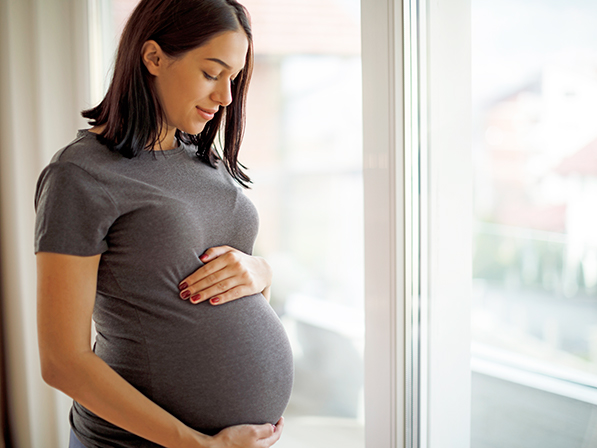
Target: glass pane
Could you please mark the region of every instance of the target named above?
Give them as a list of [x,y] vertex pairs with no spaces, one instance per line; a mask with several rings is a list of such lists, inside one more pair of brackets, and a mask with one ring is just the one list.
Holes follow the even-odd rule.
[[[271,303],[287,329],[295,357],[295,386],[285,417],[286,425],[282,440],[275,445],[280,448],[341,446],[347,448],[364,448],[363,400],[364,300],[361,76],[360,59],[360,5],[358,0],[314,0],[303,2],[284,0],[247,0],[241,2],[251,13],[255,48],[255,65],[247,106],[247,128],[240,159],[248,168],[254,184],[247,193],[260,212],[260,231],[254,253],[268,259],[274,271]],[[107,10],[110,23],[104,28],[117,36],[138,0],[112,0]],[[116,40],[104,38],[104,53],[113,58]]]
[[353,0],[311,1],[307,2],[245,0],[244,4],[252,15],[256,52],[255,71],[249,96],[248,123],[242,159],[250,168],[254,183],[248,194],[260,210],[261,224],[256,250],[270,261],[275,273],[271,303],[283,320],[292,342],[295,356],[295,384],[290,404],[285,414],[287,424],[283,438],[276,446],[283,448],[344,446],[364,448],[363,413],[363,355],[364,319],[363,312],[364,282],[363,257],[361,91],[359,1]]
[[472,322],[473,384],[472,447],[550,447],[583,448],[597,446],[597,233],[596,194],[597,176],[597,3],[587,0],[555,1],[523,0],[472,0],[472,31],[475,189]]

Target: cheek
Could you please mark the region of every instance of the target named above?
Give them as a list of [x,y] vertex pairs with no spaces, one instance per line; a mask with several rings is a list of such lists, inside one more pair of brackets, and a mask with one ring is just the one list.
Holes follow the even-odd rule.
[[166,115],[167,120],[172,123],[177,121],[182,115],[186,105],[190,102],[191,90],[185,80],[178,76],[172,76],[162,80],[158,85],[158,96],[162,107]]
[[179,78],[179,83],[177,87],[180,101],[191,102],[194,104],[199,104],[198,102],[209,95],[214,84],[210,81],[206,80],[202,75],[190,75]]
[[168,119],[174,121],[189,113],[189,109],[194,109],[195,105],[200,105],[205,98],[209,96],[213,85],[196,73],[190,73],[186,70],[171,73],[167,76],[156,79],[156,86],[161,105],[165,112]]
[[172,113],[172,105],[175,104],[176,100],[174,97],[176,84],[172,83],[170,79],[161,79],[157,78],[155,84],[156,90],[160,104],[166,115],[170,116]]

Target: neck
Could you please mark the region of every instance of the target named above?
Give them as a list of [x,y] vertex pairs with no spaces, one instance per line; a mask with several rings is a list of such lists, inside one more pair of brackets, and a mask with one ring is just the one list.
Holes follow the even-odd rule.
[[162,132],[158,142],[153,149],[157,151],[162,150],[168,150],[176,148],[177,146],[175,137],[176,129],[175,127],[167,126]]

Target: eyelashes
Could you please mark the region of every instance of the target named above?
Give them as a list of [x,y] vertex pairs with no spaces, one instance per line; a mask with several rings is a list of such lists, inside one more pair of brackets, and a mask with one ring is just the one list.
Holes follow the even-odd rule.
[[[218,81],[219,79],[217,76],[215,77],[208,74],[207,72],[203,71],[203,74],[206,79],[210,81]],[[230,83],[233,84],[237,80],[238,76],[234,76],[236,77],[230,79]]]

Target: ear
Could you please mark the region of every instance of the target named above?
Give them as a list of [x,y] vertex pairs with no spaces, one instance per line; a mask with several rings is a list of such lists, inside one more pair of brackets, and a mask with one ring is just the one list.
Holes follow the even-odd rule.
[[147,40],[143,45],[141,53],[142,60],[147,69],[149,73],[155,76],[159,76],[160,69],[164,66],[165,58],[163,52],[161,48],[158,43],[152,40]]

